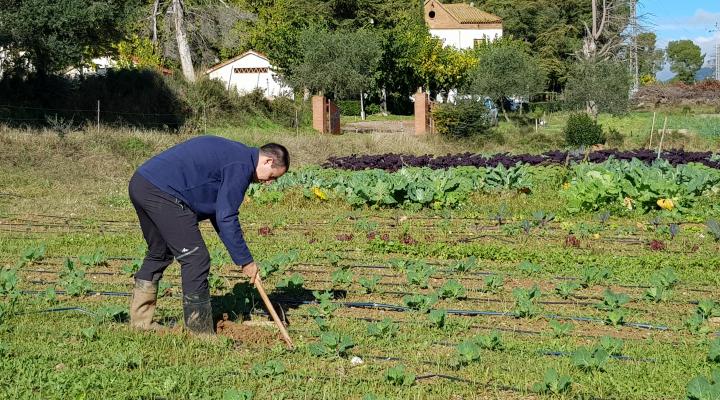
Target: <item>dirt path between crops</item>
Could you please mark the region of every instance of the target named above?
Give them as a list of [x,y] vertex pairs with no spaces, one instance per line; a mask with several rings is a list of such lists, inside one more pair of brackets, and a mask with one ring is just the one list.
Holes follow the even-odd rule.
[[341,127],[341,131],[345,133],[370,133],[375,132],[396,133],[407,133],[414,134],[414,123],[411,119],[410,121],[363,121],[347,123]]

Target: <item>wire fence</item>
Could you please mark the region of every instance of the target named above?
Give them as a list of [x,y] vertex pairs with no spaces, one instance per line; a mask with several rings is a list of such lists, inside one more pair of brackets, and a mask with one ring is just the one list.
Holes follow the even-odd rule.
[[99,132],[101,125],[117,127],[136,127],[166,130],[177,130],[183,125],[188,116],[180,112],[169,113],[122,111],[103,108],[102,102],[98,99],[96,109],[80,108],[60,108],[28,106],[5,104],[0,104],[0,122],[11,126],[30,127],[36,127],[40,126],[59,131],[69,131],[85,127],[95,127]]

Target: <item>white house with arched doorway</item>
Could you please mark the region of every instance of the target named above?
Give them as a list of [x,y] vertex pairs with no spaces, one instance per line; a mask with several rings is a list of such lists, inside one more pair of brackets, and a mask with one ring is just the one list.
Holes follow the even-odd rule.
[[210,68],[205,72],[210,79],[220,80],[228,90],[235,90],[240,94],[246,94],[258,88],[262,90],[267,98],[273,98],[281,96],[292,96],[292,89],[282,83],[267,57],[261,53],[253,51],[248,51],[238,56],[216,65]]

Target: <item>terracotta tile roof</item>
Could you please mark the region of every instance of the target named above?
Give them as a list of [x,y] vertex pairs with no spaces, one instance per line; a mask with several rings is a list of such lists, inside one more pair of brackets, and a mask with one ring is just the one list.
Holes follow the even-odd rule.
[[458,3],[456,4],[444,4],[442,5],[446,10],[450,14],[459,22],[462,24],[472,24],[495,23],[502,23],[502,19],[495,15],[483,11],[469,4],[463,3]]

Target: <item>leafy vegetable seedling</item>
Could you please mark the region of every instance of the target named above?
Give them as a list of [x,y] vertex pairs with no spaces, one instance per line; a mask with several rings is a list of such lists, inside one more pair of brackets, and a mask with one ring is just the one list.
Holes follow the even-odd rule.
[[103,266],[107,265],[107,258],[104,253],[104,250],[99,249],[90,255],[83,255],[79,256],[80,264],[87,266]]
[[678,279],[674,269],[669,267],[656,272],[651,276],[650,281],[652,285],[666,289],[669,289],[673,287],[678,283]]
[[606,350],[609,354],[614,355],[620,355],[624,344],[623,340],[616,338],[608,336],[603,336],[599,342],[599,346]]
[[434,273],[434,270],[435,269],[424,263],[418,263],[410,266],[407,271],[406,275],[408,283],[412,285],[416,285],[422,288],[427,288],[430,276]]
[[46,245],[42,244],[36,247],[31,247],[25,250],[22,255],[20,262],[20,266],[22,266],[43,260],[46,252]]
[[573,282],[565,282],[560,284],[554,289],[556,294],[563,299],[567,299],[572,296],[573,296],[575,292],[581,288],[580,284]]
[[713,369],[711,373],[710,380],[703,376],[697,376],[690,381],[687,387],[687,400],[716,400],[720,398],[720,369]]
[[439,288],[437,292],[439,298],[444,299],[452,298],[453,299],[462,299],[466,297],[466,291],[465,287],[460,284],[457,280],[448,280]]
[[74,296],[82,296],[91,290],[91,284],[85,277],[85,270],[75,266],[74,262],[68,258],[65,259],[63,271],[60,274],[60,284],[65,290],[67,295]]
[[662,286],[655,286],[646,290],[644,294],[644,299],[655,303],[659,303],[665,301],[669,299],[671,295],[671,291]]
[[444,310],[431,310],[428,315],[428,318],[433,327],[439,328],[443,328],[445,325],[447,316],[447,312]]
[[19,281],[16,269],[2,268],[0,271],[0,296],[16,297],[20,294],[17,289],[17,285]]
[[584,371],[604,371],[610,354],[602,347],[599,346],[592,350],[589,350],[584,347],[579,348],[572,356],[572,361],[574,365]]
[[484,349],[492,351],[499,351],[504,349],[504,345],[502,341],[502,337],[498,331],[493,331],[487,335],[479,335],[473,338],[472,341]]
[[352,284],[353,276],[352,272],[347,269],[340,268],[333,272],[331,276],[332,278],[333,286],[340,287],[348,287]]
[[287,292],[296,293],[303,291],[304,280],[303,276],[298,273],[294,273],[292,276],[285,278],[279,282],[276,286],[276,288],[280,289]]
[[539,264],[535,264],[527,260],[526,260],[519,264],[518,268],[524,275],[529,276],[536,275],[541,272],[542,268]]
[[606,289],[603,295],[602,303],[595,306],[601,310],[611,311],[616,310],[620,308],[630,301],[630,299],[628,295],[621,293],[613,293],[610,289]]
[[267,377],[272,377],[281,375],[286,372],[286,369],[282,362],[278,360],[268,360],[268,361],[255,364],[251,371],[253,375],[260,378]]
[[609,312],[605,319],[605,324],[612,326],[619,326],[625,324],[625,319],[626,311],[622,309],[616,309]]
[[246,390],[240,390],[233,388],[231,388],[224,391],[223,394],[222,400],[253,400],[253,392]]
[[567,336],[574,328],[573,322],[562,323],[558,321],[554,320],[550,320],[549,325],[552,330],[552,336],[557,338]]
[[588,288],[593,286],[606,280],[610,277],[610,271],[607,269],[603,269],[595,267],[587,267],[581,271],[580,284],[583,288]]
[[436,295],[427,296],[429,295],[415,294],[417,295],[408,295],[404,296],[402,300],[406,307],[410,308],[410,309],[422,312],[429,312],[430,308],[439,300]]
[[515,302],[514,315],[518,318],[527,318],[535,316],[539,310],[535,303],[535,302],[540,296],[540,288],[536,285],[531,288],[532,289],[517,288],[512,291],[515,298]]
[[345,356],[349,350],[355,346],[355,344],[350,337],[333,332],[323,332],[321,334],[319,342],[310,344],[309,349],[310,353],[316,356]]
[[369,335],[374,337],[388,339],[396,336],[399,330],[398,325],[388,318],[386,318],[381,321],[369,324],[367,330]]
[[339,306],[332,302],[333,296],[331,292],[323,292],[313,291],[313,295],[315,299],[318,304],[316,307],[312,307],[308,309],[308,311],[312,317],[319,317],[326,318],[332,315],[332,314]]
[[455,357],[450,360],[450,366],[454,368],[458,368],[479,361],[481,357],[481,347],[473,341],[465,341],[456,346],[456,353]]
[[551,368],[546,371],[542,382],[534,384],[532,388],[533,392],[541,394],[559,394],[567,392],[570,388],[572,384],[572,377],[564,375],[560,376],[556,370]]
[[495,294],[501,291],[504,285],[504,278],[499,275],[490,275],[485,278],[484,283],[485,285],[483,289],[480,289],[484,292],[487,292]]
[[709,351],[708,356],[708,361],[720,364],[720,338],[716,338],[715,340],[711,342]]
[[367,278],[368,277],[363,277],[358,280],[358,282],[361,286],[366,294],[369,294],[375,292],[380,281],[382,277],[375,275],[371,277]]
[[416,376],[412,373],[407,371],[406,370],[404,365],[401,364],[391,368],[386,372],[385,377],[386,381],[393,385],[398,386],[411,386],[415,381]]
[[453,270],[457,272],[467,272],[472,270],[476,268],[477,264],[477,259],[475,256],[471,256],[465,259],[457,261],[452,267]]
[[143,261],[140,259],[134,259],[133,261],[128,264],[123,265],[121,269],[122,273],[127,276],[131,277],[136,273],[138,272],[141,266]]

